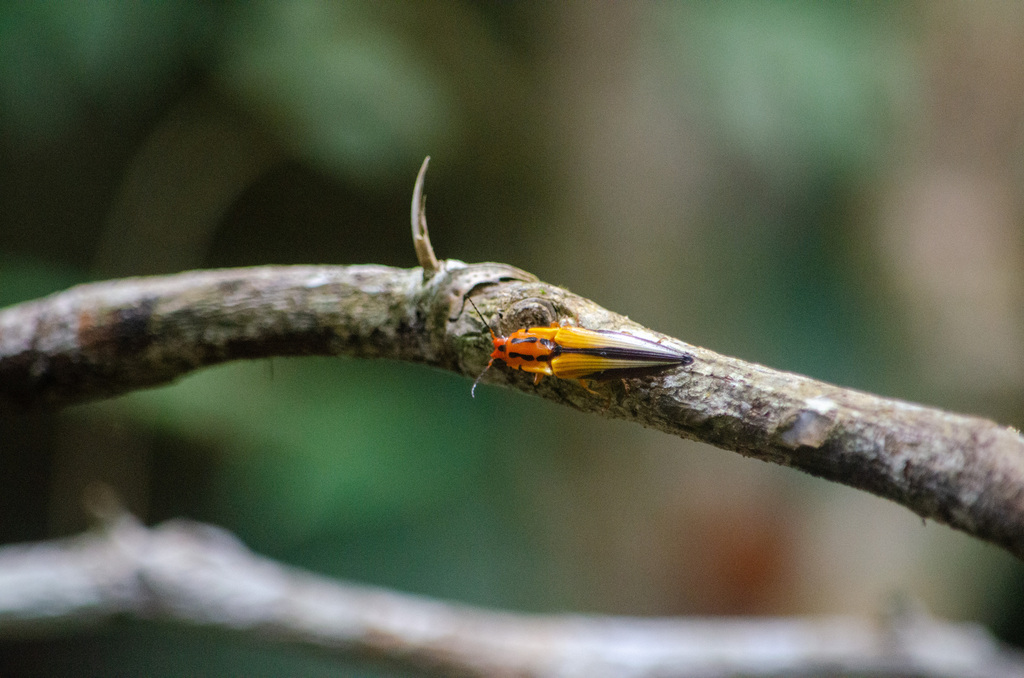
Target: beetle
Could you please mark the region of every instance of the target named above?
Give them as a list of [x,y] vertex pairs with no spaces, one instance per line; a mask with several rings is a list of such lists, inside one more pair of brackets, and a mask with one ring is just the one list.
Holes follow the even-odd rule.
[[549,327],[531,327],[520,329],[507,336],[495,334],[471,299],[467,299],[490,332],[494,348],[487,365],[475,381],[470,393],[475,397],[475,387],[497,359],[503,362],[510,368],[534,374],[534,385],[539,384],[544,376],[578,380],[586,390],[595,393],[589,387],[588,380],[599,381],[618,378],[622,379],[642,377],[673,367],[691,365],[694,361],[694,356],[676,348],[619,331],[587,329],[553,322]]

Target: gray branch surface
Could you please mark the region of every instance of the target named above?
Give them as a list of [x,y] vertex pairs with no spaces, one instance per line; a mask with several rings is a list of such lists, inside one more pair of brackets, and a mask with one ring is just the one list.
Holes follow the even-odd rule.
[[214,270],[83,285],[49,297],[0,310],[0,410],[70,404],[163,384],[202,367],[231,360],[292,355],[343,355],[417,362],[475,377],[484,368],[491,345],[489,333],[464,300],[470,295],[499,332],[564,320],[589,328],[619,330],[676,345],[696,356],[694,364],[651,377],[597,386],[607,395],[593,395],[574,381],[551,378],[534,387],[530,375],[495,367],[484,378],[576,408],[610,416],[794,468],[896,501],[924,518],[941,522],[1024,556],[1024,437],[1017,431],[990,421],[871,395],[735,359],[661,335],[514,267],[493,263],[470,265],[447,259],[430,271],[373,266],[304,266]]
[[345,584],[273,562],[250,552],[230,534],[211,526],[177,520],[149,530],[129,516],[119,515],[101,531],[59,541],[0,547],[0,637],[53,627],[53,621],[94,623],[117,617],[156,619],[228,630],[355,659],[369,659],[421,673],[482,677],[639,678],[677,676],[823,676],[846,675],[998,678],[1024,675],[1024,657],[1002,646],[977,625],[941,623],[920,614],[904,614],[876,621],[845,617],[774,619],[648,619],[571,615],[533,615],[491,611],[370,587]]

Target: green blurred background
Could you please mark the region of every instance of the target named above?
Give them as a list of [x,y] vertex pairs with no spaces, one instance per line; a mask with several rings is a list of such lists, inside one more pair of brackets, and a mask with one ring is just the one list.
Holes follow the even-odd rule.
[[[1024,426],[1024,4],[1007,2],[779,3],[235,2],[120,1],[0,3],[0,305],[31,299],[82,281],[225,266],[302,263],[415,265],[408,224],[412,183],[423,156],[430,154],[428,218],[439,257],[509,262],[690,343],[824,380]],[[208,369],[169,387],[60,412],[0,417],[0,542],[37,540],[76,533],[87,527],[80,496],[89,483],[108,482],[148,524],[180,516],[221,524],[262,554],[336,577],[506,609],[647,615],[881,613],[895,596],[911,596],[942,617],[979,620],[1012,642],[1024,643],[1024,568],[1006,554],[877,498],[722,451],[589,416],[489,386],[470,399],[468,380],[415,366],[341,359],[277,359]],[[0,642],[0,675],[392,675],[200,629],[127,622]]]

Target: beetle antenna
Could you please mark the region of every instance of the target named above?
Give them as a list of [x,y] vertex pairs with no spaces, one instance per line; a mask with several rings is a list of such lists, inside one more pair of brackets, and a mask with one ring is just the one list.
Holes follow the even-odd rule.
[[491,360],[485,368],[476,379],[473,384],[471,388],[471,397],[475,399],[475,389],[482,378],[491,366],[493,359]]
[[[471,397],[475,398],[475,389],[485,373],[489,370],[493,363],[494,359],[491,358],[484,370],[478,375],[471,388]],[[491,334],[492,338],[496,338],[495,332],[486,321],[477,307],[471,298],[467,297],[467,299]]]
[[496,336],[495,333],[474,303],[471,298],[467,297],[466,299],[470,304],[473,308],[483,323],[489,330],[493,338]]

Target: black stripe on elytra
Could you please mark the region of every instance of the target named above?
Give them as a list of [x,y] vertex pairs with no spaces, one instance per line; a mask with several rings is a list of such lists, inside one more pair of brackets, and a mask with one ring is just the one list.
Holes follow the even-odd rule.
[[670,355],[660,352],[617,347],[593,348],[574,348],[560,347],[562,353],[573,353],[614,359],[660,361],[668,364],[677,363],[683,365],[693,364],[694,359],[690,354],[680,353],[676,355]]

